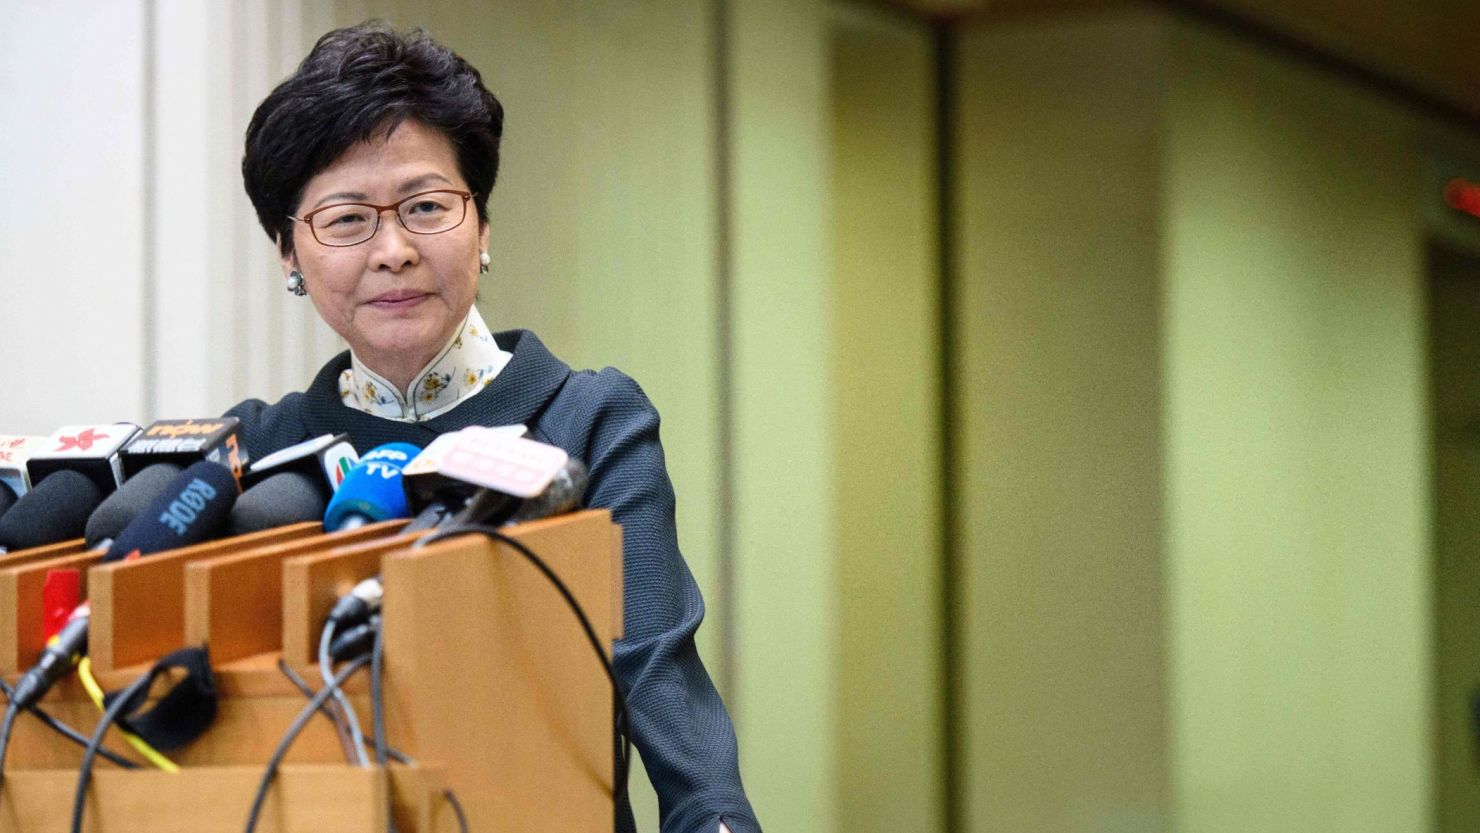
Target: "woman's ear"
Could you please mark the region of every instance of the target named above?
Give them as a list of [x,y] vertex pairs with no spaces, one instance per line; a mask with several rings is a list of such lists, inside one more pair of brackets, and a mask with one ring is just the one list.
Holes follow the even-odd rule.
[[275,245],[276,243],[283,275],[286,279],[291,272],[298,270],[298,266],[296,258],[296,252],[292,253],[284,253],[283,251],[281,235],[275,237]]

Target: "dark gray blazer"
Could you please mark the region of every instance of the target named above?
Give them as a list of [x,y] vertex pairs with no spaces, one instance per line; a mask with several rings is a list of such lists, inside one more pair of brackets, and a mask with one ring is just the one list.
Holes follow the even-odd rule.
[[[659,438],[659,415],[637,384],[618,370],[572,371],[528,331],[510,330],[494,337],[513,357],[487,388],[447,413],[415,425],[387,420],[342,405],[337,380],[351,362],[347,351],[320,370],[307,392],[289,394],[273,405],[248,399],[227,412],[243,421],[245,446],[253,459],[322,433],[347,433],[360,454],[387,442],[408,442],[423,448],[439,434],[475,425],[525,424],[534,438],[560,447],[590,468],[585,506],[609,509],[624,532],[624,637],[615,645],[614,664],[630,705],[632,739],[659,797],[662,833],[715,833],[721,818],[734,833],[759,833],[760,828],[739,779],[735,734],[727,711],[697,653],[693,637],[705,613],[700,592],[678,548],[674,514],[674,495]],[[622,833],[636,830],[629,803],[624,795],[619,802],[615,827]]]

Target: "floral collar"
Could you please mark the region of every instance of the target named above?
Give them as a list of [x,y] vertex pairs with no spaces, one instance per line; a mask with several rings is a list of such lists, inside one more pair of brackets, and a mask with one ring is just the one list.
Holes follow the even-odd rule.
[[454,408],[489,385],[512,357],[498,346],[477,309],[472,307],[466,320],[446,346],[418,375],[404,394],[391,383],[365,365],[351,352],[351,366],[342,372],[339,379],[339,394],[344,405],[382,418],[404,422],[418,422],[438,416]]

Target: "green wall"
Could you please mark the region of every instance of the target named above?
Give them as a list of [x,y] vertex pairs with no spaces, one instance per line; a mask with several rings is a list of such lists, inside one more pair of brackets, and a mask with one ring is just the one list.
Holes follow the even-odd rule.
[[1435,740],[1438,769],[1435,786],[1437,831],[1456,833],[1480,829],[1480,770],[1471,700],[1480,689],[1480,452],[1477,447],[1476,416],[1480,411],[1480,330],[1480,247],[1444,245],[1429,249],[1429,312],[1434,443],[1434,584],[1436,608]]
[[1158,173],[1163,31],[1155,18],[1118,17],[971,28],[960,40],[958,153],[959,263],[955,286],[959,454],[952,477],[961,500],[961,637],[965,683],[965,829],[972,831],[1154,831],[1166,829],[1169,778],[1163,545]]
[[939,363],[933,60],[929,30],[893,16],[837,8],[830,29],[831,135],[833,375],[832,442],[835,450],[837,547],[836,586],[841,643],[837,706],[838,816],[840,829],[855,833],[940,830],[944,820],[941,623]]
[[974,25],[962,41],[958,309],[962,351],[959,482],[965,487],[964,530],[968,830],[1380,831],[1429,829],[1434,812],[1431,500],[1423,246],[1430,224],[1421,200],[1430,135],[1411,114],[1324,74],[1169,14],[1121,11]]
[[826,9],[821,3],[755,0],[729,4],[729,87],[731,162],[731,298],[734,441],[734,505],[737,624],[736,653],[738,717],[748,742],[741,746],[746,787],[767,825],[784,829],[828,831],[839,829],[833,796],[837,787],[836,694],[837,619],[834,455],[831,440],[833,320],[829,295],[829,171]]
[[1421,213],[1414,184],[1422,178],[1410,123],[1399,110],[1369,100],[1322,77],[1188,26],[1174,29],[1167,124],[1165,258],[1167,497],[1174,782],[1178,828],[1187,831],[1425,830],[1429,822],[1429,480]]

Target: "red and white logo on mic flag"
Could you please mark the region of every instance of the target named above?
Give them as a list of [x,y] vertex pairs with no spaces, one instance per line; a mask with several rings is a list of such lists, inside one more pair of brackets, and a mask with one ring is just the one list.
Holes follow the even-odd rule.
[[45,447],[46,438],[34,436],[24,436],[0,435],[0,468],[13,467],[19,466],[23,468],[25,462],[32,454]]
[[137,428],[129,423],[108,425],[88,425],[66,426],[53,433],[46,446],[36,452],[35,456],[52,458],[68,457],[106,458],[111,456],[137,432]]
[[441,474],[521,498],[533,497],[543,492],[569,460],[569,454],[557,447],[513,435],[507,431],[489,428],[471,427],[458,432],[459,439],[444,455],[439,466]]

